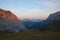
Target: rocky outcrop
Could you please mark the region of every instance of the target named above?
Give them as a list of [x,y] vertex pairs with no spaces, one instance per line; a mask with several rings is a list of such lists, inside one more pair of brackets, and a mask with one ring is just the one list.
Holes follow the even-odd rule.
[[6,19],[11,20],[17,20],[15,21],[19,20],[16,15],[14,15],[11,11],[7,10],[8,11],[1,9],[0,10],[0,17],[4,19],[8,18]]
[[50,16],[46,19],[49,20],[60,20],[60,11],[57,12],[52,14],[50,14]]

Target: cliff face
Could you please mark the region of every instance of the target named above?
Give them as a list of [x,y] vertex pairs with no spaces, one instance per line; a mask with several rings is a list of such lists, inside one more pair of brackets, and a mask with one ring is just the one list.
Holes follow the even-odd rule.
[[49,20],[60,20],[60,11],[57,12],[52,14],[46,19]]
[[1,9],[0,10],[0,31],[4,31],[13,32],[19,32],[23,30],[25,30],[25,27],[23,23],[22,25],[22,22],[16,17],[18,16],[15,16],[12,12]]
[[16,15],[14,15],[11,11],[7,11],[2,9],[0,9],[0,17],[4,19],[13,20],[19,21],[17,20],[19,20]]

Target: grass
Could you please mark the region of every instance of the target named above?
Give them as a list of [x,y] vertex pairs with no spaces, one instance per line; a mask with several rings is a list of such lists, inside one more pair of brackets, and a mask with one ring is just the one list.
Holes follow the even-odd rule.
[[13,34],[15,33],[5,32],[0,31],[0,40],[15,40],[16,37],[17,36]]
[[19,40],[29,39],[38,38],[42,38],[47,37],[45,38],[49,37],[53,37],[59,39],[60,37],[60,32],[55,32],[45,31],[41,32],[33,30],[34,31],[30,30],[25,32],[19,33],[18,33],[16,37],[17,37],[17,40],[21,39]]
[[[60,40],[60,32],[56,32],[46,31],[40,32],[36,30],[28,30],[30,31],[26,31],[19,33],[18,33],[15,35],[14,33],[4,32],[0,32],[0,40],[33,40],[34,39],[38,40],[40,38],[45,39],[46,38],[47,39],[49,37],[52,37],[58,40]],[[51,39],[52,38],[50,38],[50,39]]]

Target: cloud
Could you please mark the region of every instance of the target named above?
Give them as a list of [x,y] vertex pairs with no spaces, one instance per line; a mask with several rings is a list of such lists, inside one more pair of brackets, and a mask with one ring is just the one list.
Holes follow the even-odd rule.
[[[16,15],[22,18],[47,18],[49,15],[50,14],[60,10],[60,1],[58,0],[33,0],[34,2],[35,3],[41,6],[43,5],[48,7],[45,9],[40,8],[42,9],[39,8],[21,8],[17,9],[19,8],[13,10],[16,10],[14,11],[16,14]],[[17,14],[17,13],[18,13],[19,14]]]
[[38,12],[42,11],[42,9],[34,8],[33,7],[32,12]]
[[47,2],[42,2],[42,4],[47,6],[48,7],[56,7],[54,8],[59,7],[60,7],[60,2],[53,2],[45,1]]
[[29,13],[27,14],[32,13],[36,13],[37,11],[37,13],[42,11],[42,9],[36,8],[30,8],[32,9],[28,8],[18,8],[20,9],[16,8],[18,9],[9,9],[12,11],[16,13],[21,13],[19,14],[24,13],[22,14],[26,13],[24,14]]
[[50,14],[55,12],[59,10],[54,9],[50,9],[52,8],[44,10],[37,8],[32,8],[30,9],[26,8],[22,8],[20,9],[16,9],[15,11],[15,9],[11,11],[14,12],[18,17],[23,19],[24,18],[47,18],[49,15]]
[[28,8],[23,8],[19,9],[16,9],[10,10],[18,16],[18,17],[25,18],[37,18],[41,17],[40,14],[41,16],[42,9],[36,8],[26,9]]
[[34,2],[38,4],[40,4],[46,6],[50,8],[53,8],[60,7],[60,0],[35,0]]

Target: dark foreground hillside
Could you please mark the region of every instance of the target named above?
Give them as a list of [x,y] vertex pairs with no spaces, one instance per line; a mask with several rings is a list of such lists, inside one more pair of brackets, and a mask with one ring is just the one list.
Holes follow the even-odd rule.
[[3,32],[0,32],[0,40],[60,40],[60,32],[53,32],[49,31],[51,32],[45,31],[46,32],[41,32],[34,30],[31,30],[23,32],[19,33],[14,34],[16,33]]

